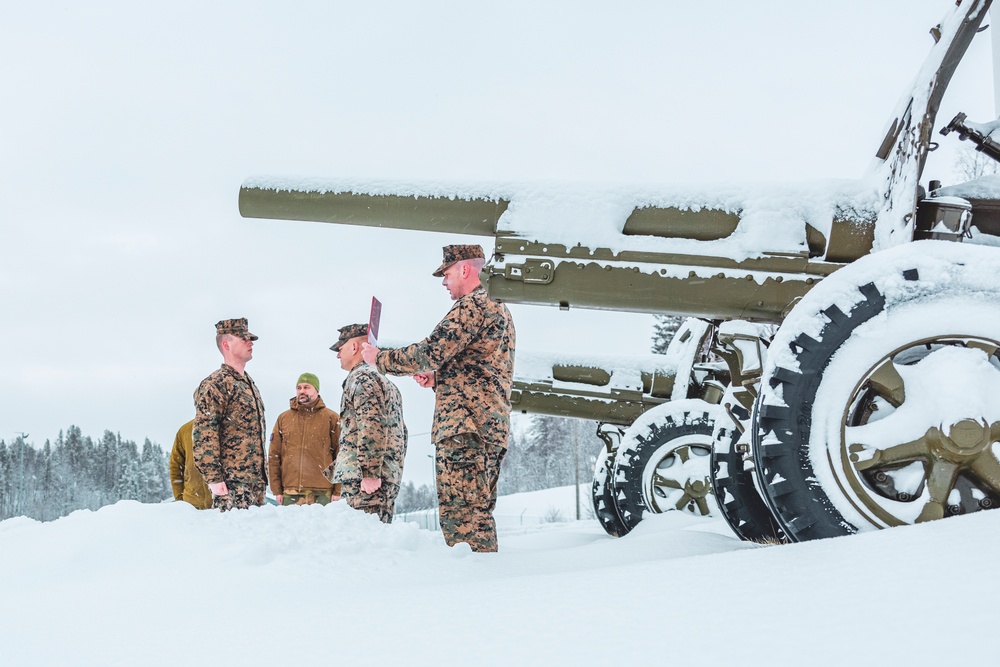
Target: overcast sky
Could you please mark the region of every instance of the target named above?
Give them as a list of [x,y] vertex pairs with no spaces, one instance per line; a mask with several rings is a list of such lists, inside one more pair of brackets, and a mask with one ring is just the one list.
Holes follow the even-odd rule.
[[[263,391],[269,427],[290,399],[299,372],[318,373],[324,400],[337,409],[344,375],[329,347],[341,325],[365,320],[372,294],[383,300],[383,336],[406,341],[423,338],[451,305],[433,270],[444,244],[483,239],[240,218],[236,201],[241,181],[252,176],[372,177],[448,181],[549,180],[655,184],[855,178],[864,173],[895,103],[932,43],[927,32],[953,4],[948,0],[647,2],[259,2],[97,1],[10,3],[0,24],[0,239],[0,438],[9,442],[24,431],[38,447],[73,423],[95,438],[108,428],[140,443],[145,436],[168,447],[178,427],[193,416],[192,391],[220,362],[212,325],[221,318],[245,316],[260,337],[248,369]],[[651,317],[513,306],[520,349],[618,352],[647,351]],[[945,99],[938,126],[962,109],[976,122],[995,118],[988,31],[978,38]],[[430,478],[428,436],[432,396],[400,378],[412,438],[406,476],[420,483]],[[924,177],[951,180],[949,146],[935,154]]]

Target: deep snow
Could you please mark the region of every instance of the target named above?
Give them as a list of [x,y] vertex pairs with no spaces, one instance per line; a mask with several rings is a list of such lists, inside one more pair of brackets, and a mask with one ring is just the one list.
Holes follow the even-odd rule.
[[498,507],[501,552],[487,556],[445,546],[440,534],[401,522],[388,526],[342,505],[283,508],[273,506],[229,513],[199,512],[183,504],[146,505],[125,501],[95,512],[80,511],[48,524],[20,518],[0,522],[0,570],[3,574],[0,637],[5,665],[347,664],[466,665],[639,664],[648,662],[758,665],[993,664],[996,649],[971,629],[985,626],[1000,585],[983,565],[1000,541],[1000,513],[988,512],[933,523],[802,544],[763,547],[737,541],[718,519],[700,519],[676,512],[653,516],[623,539],[608,538],[594,520],[535,523],[554,508],[573,517],[573,487],[502,498]]

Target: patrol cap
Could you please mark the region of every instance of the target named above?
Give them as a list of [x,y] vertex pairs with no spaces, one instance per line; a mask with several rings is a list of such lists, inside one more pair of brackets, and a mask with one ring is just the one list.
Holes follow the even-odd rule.
[[217,334],[230,334],[244,339],[257,340],[259,337],[253,334],[248,331],[248,322],[246,318],[235,318],[222,320],[216,323]]
[[338,340],[330,349],[335,352],[339,351],[346,342],[353,338],[368,335],[368,324],[350,324],[339,329],[340,336]]
[[305,383],[310,385],[318,391],[320,390],[320,386],[318,377],[314,373],[305,372],[300,375],[296,383],[296,386],[300,384]]
[[484,252],[480,245],[451,245],[443,247],[443,263],[432,275],[436,277],[442,277],[446,269],[458,261],[477,258],[481,259],[485,259]]

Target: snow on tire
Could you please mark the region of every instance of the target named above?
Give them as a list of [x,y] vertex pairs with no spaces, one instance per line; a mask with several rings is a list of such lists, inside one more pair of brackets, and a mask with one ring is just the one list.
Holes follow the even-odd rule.
[[710,483],[710,452],[715,410],[715,406],[698,399],[687,399],[669,402],[647,411],[626,430],[615,458],[613,478],[616,504],[623,524],[630,530],[636,526],[647,512],[658,513],[676,509],[706,516],[716,511]]
[[592,488],[592,499],[595,515],[605,532],[612,537],[620,537],[628,533],[632,529],[625,525],[621,518],[616,504],[612,474],[614,459],[614,452],[609,453],[607,449],[603,449],[595,464],[595,470]]
[[[720,512],[734,533],[744,540],[759,542],[771,542],[784,540],[782,533],[764,500],[755,486],[752,472],[745,469],[742,453],[736,450],[735,446],[741,435],[739,428],[730,416],[720,414],[715,426],[711,456],[712,473],[711,478],[712,489]],[[749,411],[738,404],[732,404],[730,410],[744,423],[749,423]]]
[[1000,342],[1000,250],[947,242],[920,241],[867,256],[824,279],[795,306],[773,339],[762,382],[753,431],[753,451],[758,483],[787,536],[799,541],[913,523],[995,507],[1000,498]]

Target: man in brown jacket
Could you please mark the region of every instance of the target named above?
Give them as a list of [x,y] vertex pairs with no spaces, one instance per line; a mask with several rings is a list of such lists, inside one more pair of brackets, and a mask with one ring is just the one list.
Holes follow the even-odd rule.
[[304,373],[297,379],[296,396],[290,399],[290,409],[279,415],[272,431],[268,456],[270,488],[280,505],[297,505],[318,503],[325,505],[340,497],[340,484],[332,485],[322,473],[336,458],[338,450],[339,429],[339,415],[327,408],[319,394],[319,379],[313,373]]
[[363,359],[383,373],[413,376],[422,387],[434,388],[436,399],[432,436],[436,451],[435,462],[441,528],[448,546],[465,541],[476,552],[498,551],[496,528],[493,515],[500,465],[506,452],[510,425],[510,405],[515,345],[515,331],[511,314],[505,305],[490,298],[480,283],[479,274],[485,263],[483,249],[477,245],[454,245],[443,248],[443,264],[432,274],[440,278],[455,303],[446,316],[423,341],[395,350],[383,350],[365,345]]
[[208,509],[212,507],[212,496],[201,474],[195,466],[192,448],[193,444],[192,434],[194,421],[192,420],[183,425],[177,432],[169,460],[169,471],[174,500],[187,502],[198,509]]

